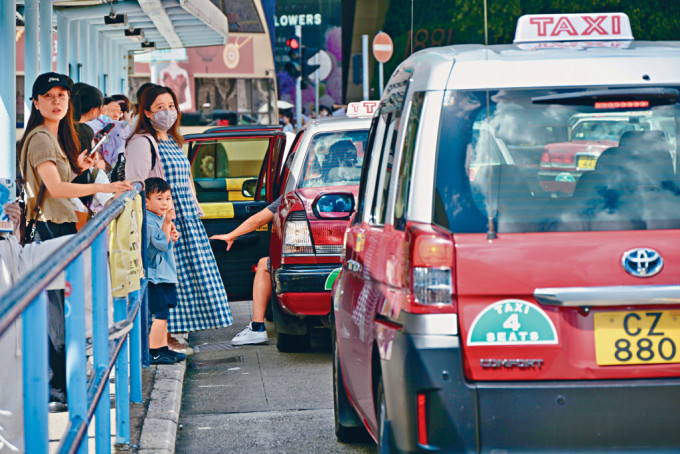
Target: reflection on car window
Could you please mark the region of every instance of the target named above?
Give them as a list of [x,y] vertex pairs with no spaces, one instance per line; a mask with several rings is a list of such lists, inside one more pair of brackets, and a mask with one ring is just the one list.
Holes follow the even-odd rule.
[[358,185],[360,180],[361,168],[363,161],[365,144],[368,133],[367,129],[357,131],[350,131],[316,134],[312,139],[308,147],[308,151],[304,161],[299,186],[303,188],[312,187]]
[[263,159],[269,144],[269,138],[259,139],[221,140],[213,141],[197,142],[194,146],[194,156],[192,162],[192,173],[194,178],[237,178],[252,177],[257,178]]
[[486,92],[448,92],[445,98],[440,134],[435,199],[433,214],[438,224],[457,232],[486,232],[491,224],[498,232],[578,231],[583,230],[628,230],[678,228],[680,221],[680,179],[677,161],[676,125],[680,125],[680,108],[675,105],[626,110],[604,110],[582,105],[534,104],[531,99],[557,90],[502,90],[488,93],[489,106]]

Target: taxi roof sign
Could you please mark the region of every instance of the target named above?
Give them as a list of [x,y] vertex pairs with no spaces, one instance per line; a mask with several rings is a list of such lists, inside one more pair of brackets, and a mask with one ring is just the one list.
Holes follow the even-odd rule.
[[564,41],[591,41],[634,40],[628,16],[624,13],[586,13],[584,14],[562,14],[528,15],[521,16],[518,21],[514,43],[526,43]]
[[362,101],[360,102],[355,102],[349,103],[345,114],[349,117],[372,118],[377,111],[380,101]]

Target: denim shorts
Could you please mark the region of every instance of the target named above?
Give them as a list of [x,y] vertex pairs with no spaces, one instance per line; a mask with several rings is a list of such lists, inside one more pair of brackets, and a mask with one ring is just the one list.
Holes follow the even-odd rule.
[[154,319],[167,320],[169,316],[169,309],[177,306],[177,296],[176,285],[171,283],[162,283],[156,284],[149,282],[148,285],[148,298],[149,312]]

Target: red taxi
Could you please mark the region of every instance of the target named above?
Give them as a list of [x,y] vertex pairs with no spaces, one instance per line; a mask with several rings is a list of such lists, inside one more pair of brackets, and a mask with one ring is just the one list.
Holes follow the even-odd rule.
[[[531,452],[679,452],[680,443],[680,173],[676,135],[680,125],[680,42],[648,43],[634,41],[627,16],[616,13],[525,16],[519,19],[515,45],[440,47],[417,52],[399,65],[389,80],[369,134],[356,209],[346,235],[342,271],[332,290],[335,431],[340,441],[352,441],[366,429],[384,452],[526,453]],[[563,141],[573,116],[613,113],[636,115],[644,111],[676,126],[667,130],[621,131],[614,145],[597,156],[594,169],[580,177],[572,194],[553,189],[536,190],[537,177],[501,155],[510,145],[528,143],[541,148]]]
[[353,210],[364,156],[370,118],[342,117],[315,120],[309,123],[296,137],[284,170],[285,186],[281,206],[274,216],[270,246],[270,260],[273,283],[272,313],[277,337],[277,348],[282,351],[302,351],[309,347],[310,327],[321,322],[326,324],[330,310],[330,289],[339,271],[344,235],[350,214]]

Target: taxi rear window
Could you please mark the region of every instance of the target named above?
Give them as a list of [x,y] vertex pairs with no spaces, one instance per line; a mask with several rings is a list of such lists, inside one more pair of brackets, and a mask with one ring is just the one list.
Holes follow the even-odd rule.
[[676,102],[647,102],[639,96],[626,98],[624,88],[619,98],[602,102],[574,101],[571,95],[590,90],[582,87],[571,90],[540,90],[448,91],[443,106],[438,150],[434,218],[436,223],[456,233],[496,232],[501,233],[559,231],[644,230],[680,228],[680,187],[677,134],[680,129],[680,108]]

